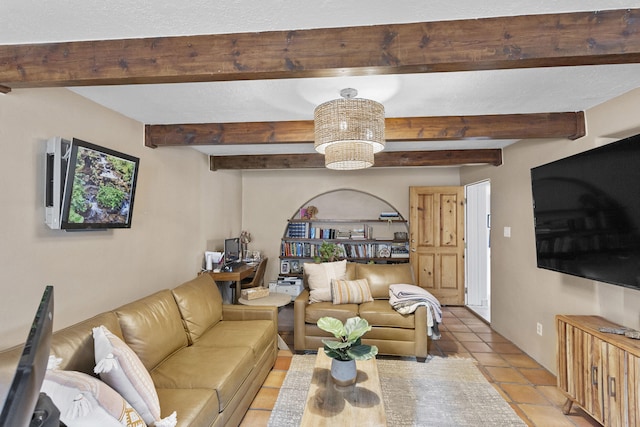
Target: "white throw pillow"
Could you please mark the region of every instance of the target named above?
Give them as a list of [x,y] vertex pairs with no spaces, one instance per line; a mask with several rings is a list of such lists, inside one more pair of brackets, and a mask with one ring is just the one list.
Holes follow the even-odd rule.
[[132,427],[142,427],[146,425],[142,418],[129,403],[113,389],[98,379],[81,372],[57,370],[47,370],[41,390],[49,396],[60,412],[60,420],[70,427],[119,427],[123,426]]
[[346,276],[346,260],[341,261],[321,263],[304,263],[304,272],[310,292],[309,302],[314,303],[326,301],[332,301],[331,286],[333,279],[343,280]]
[[100,375],[101,379],[121,394],[138,412],[146,423],[158,427],[174,427],[177,422],[175,411],[171,416],[164,419],[160,419],[160,408],[159,399],[152,378],[137,355],[129,347],[126,343],[112,333],[104,326],[93,328],[96,366],[94,372]]

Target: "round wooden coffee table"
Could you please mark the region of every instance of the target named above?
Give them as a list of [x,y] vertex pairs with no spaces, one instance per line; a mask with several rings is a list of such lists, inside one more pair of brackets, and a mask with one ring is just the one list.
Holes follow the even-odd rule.
[[[270,292],[268,296],[263,297],[249,300],[243,298],[239,298],[238,301],[239,303],[244,305],[261,306],[275,306],[279,308],[284,306],[291,302],[292,300],[290,295],[284,293]],[[288,350],[289,348],[283,339],[282,339],[278,333],[278,348],[281,350]]]
[[244,305],[265,306],[272,306],[281,307],[286,305],[291,302],[291,296],[284,293],[270,292],[268,296],[253,299],[249,300],[248,299],[240,298],[238,300],[239,303]]

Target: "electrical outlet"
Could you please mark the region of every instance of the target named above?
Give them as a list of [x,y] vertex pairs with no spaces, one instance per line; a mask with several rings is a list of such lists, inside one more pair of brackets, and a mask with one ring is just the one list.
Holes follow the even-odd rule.
[[541,336],[543,335],[543,329],[542,324],[538,322],[537,325],[537,334]]

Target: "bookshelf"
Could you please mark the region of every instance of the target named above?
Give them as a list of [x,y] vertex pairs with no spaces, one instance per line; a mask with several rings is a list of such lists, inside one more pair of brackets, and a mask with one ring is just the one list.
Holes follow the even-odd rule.
[[[409,262],[408,237],[408,223],[400,214],[387,212],[388,216],[380,216],[376,218],[355,219],[351,218],[315,219],[301,219],[295,218],[289,219],[281,242],[280,261],[290,265],[300,266],[305,262],[312,262],[318,253],[318,249],[323,242],[335,243],[341,248],[342,254],[341,258],[352,262],[399,263]],[[296,275],[302,274],[299,268],[281,268],[281,274]]]

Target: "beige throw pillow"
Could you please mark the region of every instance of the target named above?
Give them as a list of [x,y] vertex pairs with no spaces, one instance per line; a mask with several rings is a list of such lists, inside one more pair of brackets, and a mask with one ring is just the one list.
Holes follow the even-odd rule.
[[346,260],[323,263],[304,263],[304,272],[310,292],[309,303],[332,301],[331,288],[332,281],[335,279],[344,280],[346,275]]
[[98,374],[103,381],[119,393],[137,411],[147,424],[159,427],[174,427],[177,423],[175,410],[168,418],[160,419],[160,402],[152,378],[136,354],[131,350],[127,344],[118,337],[110,332],[104,325],[93,328],[94,346],[96,365],[94,372]]
[[333,304],[359,304],[365,302],[373,301],[372,295],[370,289],[367,279],[361,279],[348,281],[346,280],[335,279],[332,283],[332,298]]

